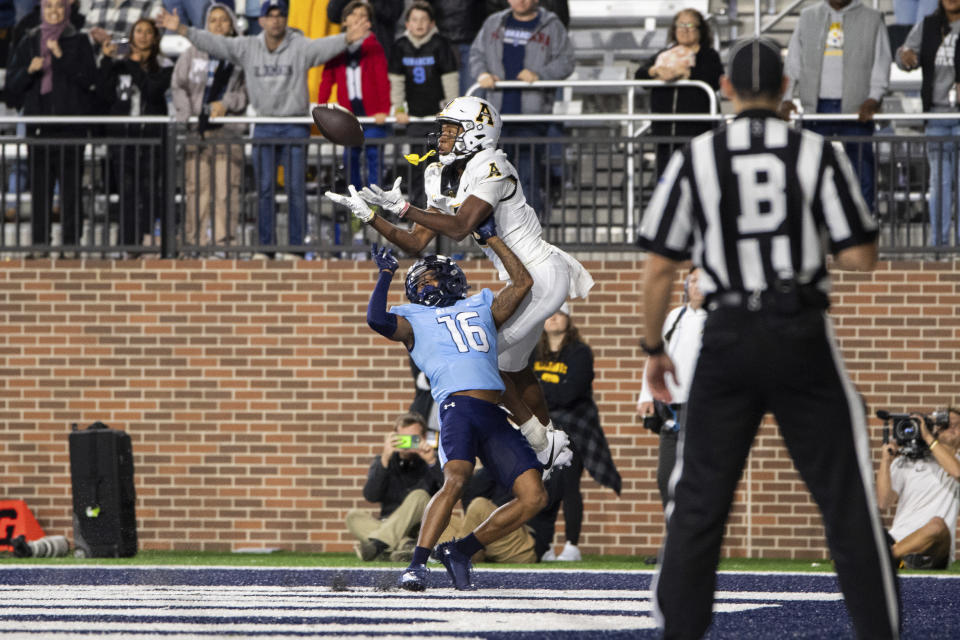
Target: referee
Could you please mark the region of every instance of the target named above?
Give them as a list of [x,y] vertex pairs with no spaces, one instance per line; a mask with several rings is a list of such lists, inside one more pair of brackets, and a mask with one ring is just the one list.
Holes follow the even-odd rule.
[[763,38],[739,41],[729,52],[729,71],[720,84],[739,115],[728,125],[698,137],[672,157],[643,217],[638,243],[648,251],[644,276],[645,341],[641,346],[648,355],[647,376],[655,399],[671,402],[664,376],[675,373],[660,336],[678,263],[691,259],[700,270],[707,311],[700,356],[691,383],[666,510],[667,530],[654,583],[653,613],[666,638],[701,638],[709,628],[723,531],[736,486],[763,414],[773,412],[793,461],[821,510],[829,548],[858,638],[897,638],[900,627],[899,586],[875,501],[863,406],[844,369],[827,315],[829,280],[824,254],[827,243],[838,268],[869,271],[875,266],[877,228],[860,193],[859,184],[843,151],[813,132],[792,129],[775,115],[785,85],[779,47]]

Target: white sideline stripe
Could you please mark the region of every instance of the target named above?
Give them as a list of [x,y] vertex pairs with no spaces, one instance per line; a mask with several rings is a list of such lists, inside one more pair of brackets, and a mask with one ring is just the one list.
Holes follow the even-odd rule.
[[779,602],[789,601],[789,602],[812,601],[818,601],[822,602],[833,601],[843,601],[843,595],[838,592],[754,592],[732,591],[717,591],[715,594],[715,599],[722,600],[749,600]]
[[[147,631],[142,633],[132,632],[128,629],[99,631],[94,635],[87,633],[76,633],[72,634],[60,632],[55,636],[55,640],[67,640],[74,638],[81,640],[91,640],[91,638],[112,637],[117,637],[121,640],[126,640],[134,633],[137,640],[176,640],[180,638],[187,640],[196,640],[200,638],[204,640],[237,640],[237,636],[232,634],[223,634],[209,633],[198,637],[195,632],[181,632],[158,634]],[[22,631],[3,634],[3,640],[39,640],[37,635]],[[284,633],[272,633],[267,630],[257,632],[256,640],[269,640],[273,638],[281,640],[291,640],[292,636]],[[484,640],[483,636],[452,636],[431,634],[430,640]],[[377,640],[411,640],[411,636],[404,634],[395,635],[376,635]],[[302,636],[297,635],[297,640],[301,640]],[[46,634],[45,630],[37,633]]]
[[[85,564],[52,566],[48,564],[20,563],[15,565],[0,565],[0,574],[5,571],[21,571],[25,569],[47,571],[84,570],[133,571],[153,570],[200,571],[214,570],[221,571],[288,571],[292,572],[345,573],[355,571],[398,574],[403,567],[378,567],[362,568],[352,567],[253,566],[244,567],[213,565],[111,565]],[[656,569],[527,569],[502,567],[490,568],[481,567],[475,571],[481,576],[488,571],[492,573],[516,573],[540,575],[589,574],[616,575],[655,574]],[[717,574],[728,575],[759,576],[807,576],[820,577],[837,575],[831,568],[813,571],[737,570],[719,570]],[[898,575],[899,580],[921,579],[960,580],[960,575],[912,574]],[[250,585],[257,588],[267,588],[273,585]],[[829,562],[821,559],[822,564]]]
[[[546,616],[533,616],[523,613],[496,613],[452,611],[447,613],[435,612],[428,618],[414,614],[405,614],[402,626],[404,632],[415,636],[419,634],[430,637],[437,633],[475,632],[481,628],[486,633],[496,632],[611,631],[653,629],[653,620],[647,616],[621,616],[613,615],[591,616],[556,613]],[[186,623],[149,621],[141,624],[149,632],[215,632],[241,634],[266,630],[276,633],[290,632],[301,633],[359,633],[385,630],[384,618],[376,618],[367,623],[289,624],[271,622],[269,625],[248,623]],[[63,631],[88,632],[130,631],[141,625],[135,622],[109,622],[98,620],[70,622],[34,620],[29,623],[31,632]],[[0,630],[24,631],[24,621],[4,621],[0,618]]]
[[[300,596],[289,593],[279,596],[268,595],[260,598],[253,594],[239,594],[243,598],[238,600],[236,595],[208,593],[165,593],[152,597],[144,595],[129,596],[118,593],[114,596],[100,590],[50,589],[48,594],[34,590],[19,590],[15,588],[1,588],[0,593],[9,605],[68,606],[78,607],[86,602],[98,607],[132,611],[145,607],[169,607],[192,608],[226,603],[234,614],[237,609],[282,610],[278,607],[302,607],[309,604],[309,609],[324,609],[338,605],[356,608],[427,609],[461,609],[466,601],[482,599],[474,595],[458,596],[452,599],[440,599],[427,596],[377,592],[370,589],[357,589],[352,596],[341,592],[311,593]],[[528,590],[520,596],[489,592],[483,600],[489,608],[551,609],[560,607],[590,610],[603,610],[613,608],[629,608],[633,602],[647,602],[651,596],[650,590],[607,592],[565,592],[558,594],[540,590],[532,592]],[[840,592],[765,592],[717,591],[714,599],[765,602],[836,601],[843,600]],[[397,604],[386,608],[381,601],[385,599]],[[91,607],[81,607],[77,611],[89,611]],[[265,602],[270,609],[263,609]],[[12,609],[19,612],[25,609]]]
[[[188,565],[115,565],[85,564],[52,566],[47,564],[25,562],[14,565],[0,565],[0,574],[4,571],[16,571],[25,569],[53,571],[76,570],[138,571],[147,570],[204,571],[213,570],[218,571],[257,572],[276,571],[333,573],[343,573],[348,574],[352,572],[400,574],[404,567],[340,567],[318,566],[282,566]],[[548,575],[583,574],[617,575],[622,574],[652,574],[656,569],[540,569],[532,568],[528,569],[504,567],[488,568],[480,567],[477,572],[536,574]]]

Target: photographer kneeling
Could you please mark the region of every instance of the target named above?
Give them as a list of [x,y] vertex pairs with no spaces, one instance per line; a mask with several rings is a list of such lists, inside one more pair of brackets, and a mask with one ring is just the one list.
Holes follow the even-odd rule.
[[897,503],[897,509],[889,533],[893,540],[892,553],[901,563],[901,568],[916,569],[945,569],[953,558],[956,525],[960,503],[960,459],[957,454],[960,447],[960,409],[949,408],[946,412],[927,417],[916,414],[906,415],[887,415],[895,420],[894,438],[882,445],[880,466],[877,475],[877,496],[880,509],[886,509]]

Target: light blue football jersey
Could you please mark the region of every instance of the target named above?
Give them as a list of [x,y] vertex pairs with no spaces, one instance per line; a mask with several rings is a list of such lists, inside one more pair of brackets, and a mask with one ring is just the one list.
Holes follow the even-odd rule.
[[435,402],[441,403],[453,392],[467,390],[505,390],[498,368],[497,355],[497,331],[491,309],[494,295],[488,288],[448,307],[431,307],[412,303],[389,308],[390,313],[405,317],[411,324],[415,335],[414,348],[410,354],[418,367],[425,373],[431,384],[431,392]]

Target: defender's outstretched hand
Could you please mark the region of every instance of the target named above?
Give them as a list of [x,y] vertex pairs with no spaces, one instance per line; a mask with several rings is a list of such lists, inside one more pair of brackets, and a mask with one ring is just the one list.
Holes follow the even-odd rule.
[[348,185],[349,196],[345,196],[329,191],[325,191],[325,196],[334,202],[345,207],[349,208],[355,217],[365,224],[368,224],[374,217],[374,213],[363,199],[361,198],[353,185]]
[[489,238],[494,237],[498,235],[495,218],[495,216],[492,212],[481,224],[477,226],[473,233],[474,237],[479,244],[484,245]]
[[371,257],[381,272],[386,271],[392,274],[396,271],[399,265],[398,261],[392,253],[392,249],[385,246],[379,247],[375,242],[371,248]]
[[378,206],[399,216],[403,214],[409,206],[400,190],[400,185],[402,181],[402,177],[398,177],[389,191],[385,191],[377,185],[371,185],[362,189],[359,193],[360,197],[368,204],[372,206]]

